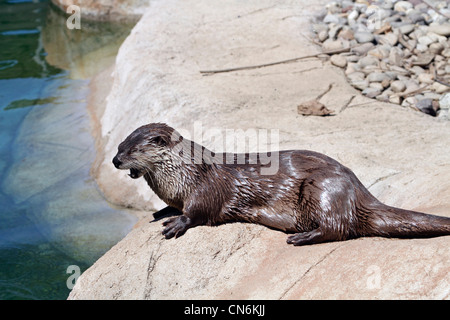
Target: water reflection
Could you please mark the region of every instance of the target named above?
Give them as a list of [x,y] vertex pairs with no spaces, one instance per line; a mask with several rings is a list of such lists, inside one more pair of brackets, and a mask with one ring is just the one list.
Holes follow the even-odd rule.
[[50,10],[46,17],[46,23],[43,29],[42,40],[44,46],[47,53],[46,61],[52,65],[66,70],[70,70],[70,77],[73,79],[84,79],[89,78],[114,62],[118,49],[132,28],[132,24],[120,24],[109,22],[94,22],[82,19],[81,30],[66,28],[67,15],[58,10]]
[[131,29],[109,24],[82,22],[82,30],[68,30],[65,26],[65,15],[52,7],[48,1],[0,1],[0,220],[0,299],[65,299],[70,291],[66,286],[68,265],[77,265],[84,270],[127,233],[135,221],[134,217],[112,207],[104,200],[95,183],[89,175],[89,170],[95,154],[86,107],[89,79],[93,74],[112,62],[120,44]]

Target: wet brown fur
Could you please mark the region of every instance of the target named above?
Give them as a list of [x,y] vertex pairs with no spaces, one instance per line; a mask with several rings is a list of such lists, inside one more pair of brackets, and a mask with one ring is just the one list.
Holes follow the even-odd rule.
[[[128,169],[132,178],[144,177],[151,189],[170,206],[180,211],[182,215],[166,220],[163,232],[166,238],[179,237],[188,229],[198,225],[214,225],[235,221],[258,223],[294,234],[288,237],[287,242],[296,245],[302,245],[372,236],[411,238],[450,235],[450,218],[437,216],[391,207],[380,202],[367,190],[350,169],[320,153],[302,150],[278,151],[279,170],[273,175],[260,175],[260,169],[265,166],[260,160],[259,154],[216,154],[193,142],[183,138],[172,128],[164,124],[154,123],[139,127],[119,145],[117,154],[112,161],[118,169]],[[226,156],[234,159],[232,164],[225,164]],[[245,164],[239,164],[240,155],[245,157]],[[256,163],[251,162],[253,156],[258,159]]]

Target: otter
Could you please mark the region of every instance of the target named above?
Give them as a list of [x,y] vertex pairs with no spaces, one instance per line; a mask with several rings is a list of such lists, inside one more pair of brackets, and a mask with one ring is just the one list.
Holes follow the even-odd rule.
[[229,222],[246,222],[260,224],[292,234],[287,237],[287,243],[296,246],[374,236],[397,238],[433,237],[450,235],[450,218],[401,209],[383,204],[368,191],[351,170],[330,157],[316,152],[304,150],[277,151],[278,171],[269,175],[261,175],[261,170],[269,164],[262,162],[260,153],[233,154],[227,153],[217,154],[194,142],[183,138],[174,128],[162,123],[152,123],[140,127],[130,134],[118,147],[118,152],[112,161],[116,168],[130,171],[129,176],[134,179],[144,177],[150,187],[168,206],[181,214],[165,220],[162,234],[168,239],[181,236],[190,228],[200,225],[217,225]]

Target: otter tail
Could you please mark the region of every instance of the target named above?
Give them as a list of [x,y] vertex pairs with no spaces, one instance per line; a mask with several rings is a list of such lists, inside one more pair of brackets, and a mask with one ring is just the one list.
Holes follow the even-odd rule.
[[450,235],[450,218],[401,209],[378,203],[375,208],[371,209],[370,229],[372,229],[372,235],[377,236],[401,238],[424,238]]

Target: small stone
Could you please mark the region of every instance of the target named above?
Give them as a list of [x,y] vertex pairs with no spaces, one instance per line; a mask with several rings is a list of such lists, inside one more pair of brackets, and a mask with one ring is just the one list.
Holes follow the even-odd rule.
[[431,89],[435,91],[437,93],[444,93],[448,91],[448,87],[447,86],[442,84],[438,82],[434,82],[431,86]]
[[444,49],[441,53],[441,55],[447,58],[450,58],[450,48],[448,48]]
[[424,3],[418,3],[416,4],[415,5],[415,10],[418,10],[420,12],[425,12],[427,11],[429,7]]
[[381,60],[388,57],[390,53],[391,49],[389,46],[389,48],[385,46],[378,46],[373,49],[370,50],[367,54],[375,57],[380,60]]
[[430,54],[427,53],[419,55],[417,57],[412,63],[413,67],[414,65],[421,66],[427,66],[431,63],[435,56],[434,54]]
[[429,48],[425,45],[420,43],[417,43],[416,48],[416,50],[422,53],[423,52],[427,51],[428,49]]
[[425,18],[423,14],[419,12],[411,12],[413,13],[409,13],[408,16],[409,20],[414,24],[425,20]]
[[413,96],[415,97],[417,101],[419,101],[426,98],[424,96],[423,94],[417,94]]
[[350,79],[350,77],[349,76],[349,81],[351,85],[360,90],[362,90],[366,89],[369,85],[369,83],[367,79]]
[[439,104],[441,109],[450,109],[450,93],[447,93],[443,95],[442,96],[439,100]]
[[431,32],[429,32],[425,35],[428,36],[431,40],[432,38],[433,42],[438,42],[445,43],[447,39],[445,36],[439,35],[435,33]]
[[386,44],[391,46],[395,46],[397,44],[398,40],[398,36],[392,32],[388,33],[387,34],[378,36],[377,41],[382,44]]
[[380,92],[384,90],[384,89],[383,85],[379,82],[373,82],[369,84],[369,87],[372,88],[379,90]]
[[336,37],[339,31],[342,29],[342,25],[338,25],[340,24],[336,25],[330,28],[328,32],[328,36],[329,38],[334,40],[335,38],[336,40]]
[[356,20],[358,18],[359,14],[357,10],[354,10],[350,12],[347,17],[350,20]]
[[413,8],[413,4],[407,1],[397,1],[394,6],[394,10],[400,12],[406,12],[408,10]]
[[385,9],[393,9],[394,3],[393,5],[393,1],[389,0],[386,0],[382,2],[378,5],[382,8]]
[[361,56],[364,55],[370,50],[374,47],[374,44],[370,42],[353,47],[351,51]]
[[392,72],[395,72],[401,75],[403,74],[407,74],[408,72],[407,70],[401,67],[397,66],[391,66],[390,68]]
[[365,76],[366,75],[362,72],[353,72],[353,73],[348,75],[348,79],[351,81],[358,80],[364,80]]
[[425,72],[425,70],[419,66],[414,66],[410,69],[417,75],[418,75]]
[[383,20],[389,17],[393,14],[393,11],[389,9],[387,9],[380,7],[381,8],[377,10],[375,14],[377,19]]
[[428,46],[435,41],[430,37],[428,36],[422,36],[418,38],[418,43],[424,45],[424,46]]
[[359,71],[361,68],[357,63],[353,63],[349,62],[347,63],[347,67],[345,73],[347,75],[348,75],[355,72]]
[[431,84],[434,82],[433,75],[428,73],[422,73],[418,75],[418,81],[422,83]]
[[375,98],[378,100],[384,102],[389,102],[389,96],[388,96],[383,93],[379,95]]
[[396,23],[402,20],[402,15],[399,14],[399,13],[395,13],[390,17],[386,18],[385,21],[386,22],[390,24],[394,27],[398,27],[398,25],[396,25]]
[[323,42],[324,41],[328,38],[328,32],[325,30],[323,30],[318,33],[318,37],[319,41]]
[[402,26],[401,26],[397,29],[399,29],[400,33],[408,35],[406,34],[408,34],[412,32],[415,28],[414,24],[407,24]]
[[[386,23],[381,26],[382,27],[377,28],[374,32],[375,35],[377,35],[390,32],[392,28],[392,26],[388,23]],[[377,27],[380,25],[378,24],[375,26]]]
[[373,98],[381,94],[381,90],[369,87],[369,88],[364,89],[362,92],[362,94],[370,98]]
[[343,68],[346,67],[347,63],[347,59],[344,57],[340,55],[334,54],[336,55],[331,56],[330,61],[333,65]]
[[437,116],[442,119],[450,120],[450,110],[446,109],[440,109],[438,114]]
[[420,87],[418,82],[412,79],[407,78],[407,80],[402,80],[405,84],[406,85],[406,89],[404,91],[405,94],[413,93],[413,92],[417,91]]
[[436,110],[434,109],[433,100],[431,99],[427,99],[427,98],[418,101],[415,106],[421,111],[427,114],[434,116],[436,116]]
[[362,70],[362,71],[366,76],[374,72],[376,72],[380,69],[378,65],[369,65],[365,66]]
[[332,14],[328,14],[324,17],[323,22],[328,24],[331,23],[339,24],[339,17],[336,15]]
[[440,55],[436,55],[435,58],[436,64],[437,62],[436,66],[438,67],[438,63],[440,65],[439,68],[441,65],[445,65],[446,64],[445,59],[444,57]]
[[341,4],[335,1],[332,2],[327,4],[326,6],[327,12],[332,13],[332,14],[339,13],[341,10]]
[[414,49],[417,45],[418,44],[417,40],[413,39],[409,39],[407,42],[407,43],[410,47],[410,48]]
[[403,53],[401,49],[397,47],[393,47],[391,51],[389,53],[389,57],[388,61],[391,65],[402,66],[403,64]]
[[402,106],[406,107],[414,105],[417,103],[417,99],[414,97],[408,97],[404,99],[401,104]]
[[366,56],[362,58],[361,58],[359,62],[359,65],[363,68],[367,67],[368,66],[378,66],[379,60],[376,58],[372,56]]
[[392,91],[396,93],[403,92],[406,88],[405,82],[398,80],[392,82],[390,87]]
[[363,32],[359,31],[361,32],[355,32],[354,35],[355,40],[359,43],[364,43],[371,42],[374,40],[374,36],[372,33],[368,32]]
[[443,95],[433,92],[426,92],[422,95],[424,95],[424,98],[429,98],[433,100],[439,100],[442,96]]
[[398,75],[395,71],[391,70],[392,71],[385,71],[385,74],[389,76],[390,78],[390,80],[395,80],[398,76]]
[[422,36],[426,35],[427,31],[427,29],[421,28],[420,27],[416,29],[411,33],[408,36],[413,39],[417,39]]
[[353,40],[354,38],[354,34],[352,30],[350,29],[344,29],[339,32],[338,37],[341,38],[348,40]]
[[382,81],[381,84],[383,87],[384,88],[386,88],[390,86],[390,80],[388,79],[386,79]]
[[389,76],[382,72],[371,72],[367,77],[368,81],[371,82],[381,82],[386,79],[389,80],[390,78]]
[[442,36],[446,36],[446,37],[450,36],[450,24],[448,23],[444,24],[438,24],[430,25],[429,27],[429,31],[437,34]]
[[392,103],[396,104],[400,104],[401,100],[399,96],[395,95],[391,95],[389,98],[389,102]]
[[344,44],[342,40],[341,39],[335,40],[328,39],[322,43],[322,49],[325,51],[331,51],[338,50],[344,48]]
[[450,74],[450,65],[448,64],[446,65],[444,70],[446,74]]
[[348,62],[358,62],[360,57],[356,55],[352,55],[352,54],[350,55],[345,55],[345,59],[346,58]]
[[430,44],[429,48],[430,52],[435,54],[439,54],[444,50],[444,46],[443,44],[438,42],[439,43],[434,43]]
[[314,32],[318,33],[317,34],[321,32],[321,31],[325,31],[327,32],[329,28],[327,24],[321,23],[317,23],[319,24],[313,24],[312,28]]

